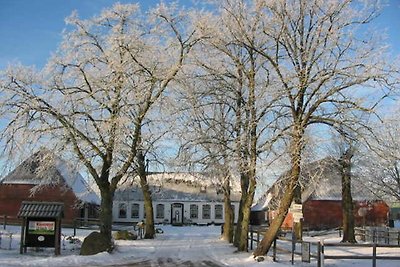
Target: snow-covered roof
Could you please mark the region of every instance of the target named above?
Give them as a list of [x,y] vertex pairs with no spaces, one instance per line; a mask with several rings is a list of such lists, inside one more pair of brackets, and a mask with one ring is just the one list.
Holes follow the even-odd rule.
[[59,157],[47,150],[42,150],[35,153],[23,162],[0,181],[1,183],[8,184],[20,184],[43,185],[52,185],[61,184],[69,187],[73,191],[77,198],[83,202],[89,203],[100,204],[100,198],[89,186],[83,177],[72,167]]
[[[224,195],[221,187],[221,183],[209,176],[206,176],[199,173],[155,173],[148,175],[147,180],[151,188],[153,201],[216,201],[223,201]],[[132,183],[123,185],[116,191],[114,199],[118,201],[125,201],[129,200],[138,201],[143,201],[143,196],[142,191],[138,183],[138,178]],[[231,199],[234,201],[239,201],[240,195],[238,191],[233,188],[231,190]]]
[[[342,196],[341,173],[338,160],[332,157],[328,157],[308,164],[302,167],[300,179],[299,181],[302,189],[302,203],[310,199],[317,200],[341,200]],[[287,171],[277,179],[277,181],[263,194],[252,208],[252,210],[264,210],[269,207],[276,208],[285,189],[286,182],[289,177],[289,171]],[[357,177],[353,177],[352,182],[352,194],[353,200],[372,200],[376,198],[366,186]]]

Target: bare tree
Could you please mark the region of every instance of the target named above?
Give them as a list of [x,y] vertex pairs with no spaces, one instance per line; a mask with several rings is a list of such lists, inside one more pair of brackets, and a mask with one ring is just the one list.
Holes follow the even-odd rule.
[[272,107],[276,97],[272,92],[269,72],[265,65],[266,60],[257,51],[259,45],[266,42],[262,33],[262,7],[247,1],[221,1],[216,4],[217,13],[213,14],[201,14],[196,19],[196,27],[203,38],[199,43],[191,57],[190,84],[185,87],[196,88],[190,91],[186,89],[185,93],[189,94],[190,107],[197,116],[187,116],[192,122],[192,129],[196,129],[197,133],[195,144],[202,147],[202,153],[215,159],[217,154],[221,166],[233,168],[240,178],[241,196],[237,225],[234,237],[234,243],[240,251],[247,251],[247,239],[251,206],[253,202],[257,180],[257,162],[265,152],[269,152],[274,141],[274,131],[279,128],[274,125],[275,117]]
[[279,78],[282,97],[282,106],[291,126],[289,134],[291,141],[290,149],[291,165],[291,173],[290,178],[285,186],[285,193],[280,202],[278,213],[254,254],[255,256],[264,255],[269,249],[285,217],[293,199],[299,178],[302,153],[306,144],[304,138],[305,130],[316,124],[322,124],[349,132],[353,132],[360,128],[365,120],[374,110],[376,99],[383,99],[391,88],[389,80],[392,69],[387,63],[382,45],[375,42],[373,37],[362,35],[361,28],[377,15],[375,2],[361,3],[357,6],[351,1],[323,1],[319,0],[307,1],[298,0],[291,3],[283,1],[261,1],[265,8],[266,18],[263,32],[275,43],[274,47],[267,47],[263,50],[257,51],[270,62],[271,69]]
[[147,116],[181,68],[188,51],[192,45],[190,35],[186,35],[181,23],[185,17],[174,8],[161,4],[146,15],[142,15],[137,5],[131,4],[126,5],[116,4],[111,8],[106,9],[97,17],[87,20],[80,20],[75,12],[66,20],[72,29],[64,34],[64,41],[45,69],[40,71],[20,66],[10,67],[1,78],[1,112],[9,120],[1,139],[7,144],[7,152],[15,149],[16,142],[36,142],[40,140],[50,148],[71,153],[80,161],[94,180],[99,188],[101,196],[100,231],[109,241],[109,248],[112,249],[111,231],[113,199],[114,193],[121,180],[132,167],[144,142],[142,132],[148,124]]
[[[388,201],[400,201],[400,154],[399,123],[396,115],[383,117],[383,122],[379,122],[373,125],[374,135],[371,135],[368,141],[368,148],[366,148],[360,160],[360,167],[359,171],[365,182],[371,190],[371,192],[381,199],[384,199]],[[397,114],[396,109],[392,114]]]

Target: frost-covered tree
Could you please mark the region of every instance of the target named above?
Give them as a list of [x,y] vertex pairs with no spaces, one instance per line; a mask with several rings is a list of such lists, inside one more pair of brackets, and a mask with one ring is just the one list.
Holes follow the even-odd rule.
[[273,40],[274,46],[257,51],[269,61],[271,66],[270,71],[275,73],[279,78],[279,87],[282,97],[281,106],[286,117],[290,121],[291,127],[289,132],[290,140],[291,174],[285,186],[285,193],[281,199],[277,215],[271,223],[269,228],[254,254],[256,256],[265,254],[269,249],[285,217],[294,197],[299,178],[303,151],[306,144],[304,137],[305,132],[312,125],[321,124],[351,133],[363,127],[363,123],[374,110],[374,103],[380,99],[385,97],[391,88],[390,75],[393,71],[385,54],[384,46],[375,40],[374,36],[369,31],[366,35],[365,27],[376,15],[377,7],[375,1],[328,1],[318,0],[306,1],[298,0],[289,2],[282,0],[276,1],[259,1],[260,5],[264,6],[265,14],[263,33]]
[[263,34],[263,12],[262,7],[247,1],[216,1],[215,12],[211,13],[202,13],[195,20],[197,32],[203,37],[192,53],[191,66],[185,85],[193,90],[186,89],[185,93],[192,115],[187,116],[189,129],[193,130],[193,134],[197,138],[190,138],[188,143],[198,151],[214,165],[217,159],[222,167],[231,169],[231,173],[236,173],[240,180],[241,196],[237,225],[234,237],[234,243],[240,251],[246,251],[251,206],[253,202],[257,180],[257,161],[270,151],[270,147],[274,142],[274,131],[281,131],[274,124],[277,115],[273,113],[272,106],[277,97],[272,91],[271,85],[273,78],[269,73],[267,60],[256,51],[269,42],[268,37]]
[[[186,16],[175,7],[161,4],[144,15],[136,4],[115,4],[112,8],[106,9],[98,16],[86,20],[80,19],[75,12],[66,20],[69,25],[60,48],[50,60],[43,70],[37,71],[32,68],[21,66],[12,66],[2,74],[0,82],[1,96],[1,113],[8,122],[2,135],[2,140],[6,146],[6,152],[20,148],[14,144],[45,143],[47,148],[63,153],[69,153],[79,160],[96,183],[101,194],[100,231],[109,241],[109,248],[112,248],[111,233],[113,197],[121,179],[129,172],[137,173],[135,166],[143,166],[140,162],[142,155],[137,151],[145,149],[146,135],[151,124],[148,115],[156,105],[160,104],[158,100],[181,69],[186,56],[192,45],[190,35],[185,35],[191,28],[182,25]],[[139,159],[138,165],[133,163]]]
[[[390,115],[385,117],[382,122],[377,123],[373,125],[374,135],[371,135],[368,141],[369,147],[363,151],[363,155],[360,160],[360,167],[359,172],[361,177],[376,196],[387,201],[400,201],[400,138],[399,134],[400,130],[400,125],[397,116]],[[392,113],[397,115],[397,110]]]

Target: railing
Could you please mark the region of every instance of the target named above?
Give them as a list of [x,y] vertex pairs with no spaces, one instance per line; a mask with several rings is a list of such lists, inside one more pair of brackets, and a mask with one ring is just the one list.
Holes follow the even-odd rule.
[[14,224],[12,225],[16,225],[20,224],[20,219],[14,216],[2,215],[0,215],[0,229],[6,230],[7,225]]
[[100,221],[99,219],[85,218],[76,218],[75,217],[73,226],[74,230],[74,234],[72,235],[76,236],[76,233],[77,229],[83,228],[94,227],[99,227],[100,225]]
[[[272,257],[275,262],[277,259],[277,253],[278,251],[291,254],[291,263],[294,264],[295,259],[295,255],[301,255],[303,262],[310,262],[310,258],[316,259],[318,267],[324,267],[324,259],[361,259],[372,260],[372,266],[376,267],[376,260],[400,260],[400,256],[388,256],[378,255],[377,248],[393,248],[400,249],[399,243],[399,232],[395,231],[371,229],[363,229],[357,228],[356,234],[362,238],[366,239],[369,237],[375,242],[371,244],[363,243],[359,244],[339,243],[325,243],[322,241],[311,242],[297,241],[284,237],[285,233],[279,233],[272,245]],[[363,248],[367,247],[372,249],[371,254],[369,255],[335,255],[327,253],[326,249],[332,247],[337,247],[335,248],[346,247]],[[248,247],[252,250],[255,242],[257,246],[266,230],[266,227],[250,227],[249,231],[248,242],[250,242]],[[397,244],[393,246],[389,244],[391,239],[396,240]],[[385,239],[386,244],[379,244],[375,243],[382,239]],[[396,234],[396,238],[392,237]],[[297,249],[301,248],[301,252]],[[338,235],[341,235],[340,230]],[[278,242],[280,246],[277,245]]]
[[3,230],[6,230],[7,220],[8,216],[6,215],[0,215],[0,217],[3,227],[2,226]]
[[384,244],[389,244],[393,243],[399,246],[400,244],[400,231],[392,230],[389,228],[355,228],[355,235],[361,237],[359,238],[363,241],[369,241],[373,243]]
[[[382,245],[374,243],[372,244],[361,244],[339,243],[325,243],[327,244],[322,243],[321,250],[322,256],[321,254],[322,262],[323,264],[324,259],[361,259],[372,260],[372,267],[376,267],[376,262],[378,259],[381,260],[400,260],[400,256],[381,256],[377,255],[377,249],[378,247],[383,248],[400,248],[398,245]],[[354,247],[358,248],[363,247],[372,248],[372,255],[326,255],[325,251],[325,247]]]

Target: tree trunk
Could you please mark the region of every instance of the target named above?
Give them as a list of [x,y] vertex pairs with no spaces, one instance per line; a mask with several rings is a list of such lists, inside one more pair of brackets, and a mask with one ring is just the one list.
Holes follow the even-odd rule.
[[230,180],[229,173],[225,178],[225,180],[223,184],[224,196],[224,223],[223,228],[222,239],[229,242],[229,243],[233,243],[234,218],[230,196],[231,191],[230,188]]
[[[294,240],[298,241],[302,241],[303,231],[303,225],[302,220],[298,221],[293,221],[293,236]],[[297,184],[294,190],[294,197],[293,201],[295,204],[299,204],[302,205],[302,196],[301,198],[302,191],[301,186],[298,184]]]
[[104,185],[100,187],[99,186],[101,197],[101,202],[99,220],[100,218],[100,233],[104,236],[109,240],[109,246],[108,252],[111,252],[113,248],[112,235],[112,225],[113,217],[112,219],[113,200],[114,194],[113,190],[111,190],[109,186],[105,185]]
[[235,247],[239,247],[240,239],[241,239],[240,237],[242,233],[241,230],[241,226],[243,219],[243,198],[243,191],[241,197],[239,204],[238,219],[234,233],[234,245]]
[[341,242],[356,243],[354,228],[354,224],[353,201],[351,191],[351,160],[352,154],[349,148],[344,154],[340,160],[340,162],[342,169],[342,201],[343,223],[342,221],[343,227],[343,238]]
[[246,174],[244,179],[249,182],[245,184],[246,189],[245,193],[242,186],[242,194],[240,204],[239,215],[238,219],[240,219],[236,227],[235,236],[235,245],[238,249],[238,251],[248,251],[248,244],[247,240],[250,221],[250,217],[251,205],[252,205],[254,196],[256,183],[255,178],[255,171],[254,176],[251,174]]
[[288,210],[292,202],[294,194],[294,190],[297,180],[293,175],[290,181],[285,188],[284,194],[280,202],[278,212],[276,216],[272,221],[262,240],[259,244],[257,248],[254,253],[254,256],[261,256],[267,254],[273,242],[276,237],[279,230],[288,212]]
[[224,221],[223,228],[222,239],[229,242],[229,243],[233,243],[233,237],[234,223],[233,210],[231,204],[231,200],[225,196],[224,199]]
[[138,172],[140,180],[140,183],[143,194],[144,199],[145,217],[145,233],[144,238],[147,239],[153,239],[155,235],[154,218],[153,207],[151,193],[147,180],[147,174],[145,162],[145,158],[142,151],[138,151]]
[[288,212],[288,210],[294,198],[295,190],[300,176],[300,172],[301,152],[303,147],[302,140],[302,131],[295,128],[291,147],[291,169],[290,176],[283,192],[284,192],[279,205],[277,216],[274,218],[264,236],[264,237],[253,254],[255,256],[261,256],[267,254],[273,242],[276,237],[281,226]]

